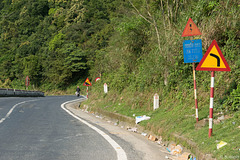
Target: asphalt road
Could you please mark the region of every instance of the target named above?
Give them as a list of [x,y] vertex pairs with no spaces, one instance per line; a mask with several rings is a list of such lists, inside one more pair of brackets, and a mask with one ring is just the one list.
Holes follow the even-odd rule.
[[[146,154],[138,150],[134,146],[134,142],[127,142],[127,139],[112,133],[108,130],[98,125],[92,121],[82,118],[83,121],[78,120],[65,111],[61,106],[64,102],[79,99],[74,96],[48,96],[50,97],[32,98],[20,98],[16,97],[4,98],[0,98],[0,160],[127,160],[142,160]],[[86,125],[87,122],[90,125]]]

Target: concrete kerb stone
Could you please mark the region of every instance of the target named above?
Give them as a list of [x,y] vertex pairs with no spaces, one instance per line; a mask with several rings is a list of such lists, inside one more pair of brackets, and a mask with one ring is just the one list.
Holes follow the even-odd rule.
[[[68,104],[72,107],[76,109],[80,109],[84,108],[84,110],[88,109],[88,112],[93,114],[99,117],[101,117],[105,120],[113,124],[114,125],[116,124],[122,128],[126,129],[126,130],[130,128],[137,128],[137,133],[139,134],[144,133],[148,133],[146,137],[147,138],[150,136],[155,136],[157,141],[158,137],[159,137],[163,138],[160,136],[158,136],[154,134],[150,131],[145,130],[144,127],[141,126],[137,124],[135,124],[135,119],[127,116],[116,113],[105,111],[99,108],[97,109],[92,110],[92,108],[88,106],[81,106],[81,103],[79,102],[73,102],[70,104]],[[181,144],[185,144],[187,145],[189,149],[186,149],[186,147],[184,147],[183,152],[190,152],[188,153],[194,152],[195,154],[198,158],[196,159],[207,160],[217,160],[213,158],[212,158],[210,154],[205,154],[201,153],[197,146],[197,144],[186,138],[175,133],[174,132],[171,136],[173,140],[182,146],[185,146]],[[166,141],[162,141],[161,145],[166,147],[167,146],[168,146],[170,142]],[[158,142],[156,143],[160,144],[159,142],[155,141],[153,142]]]
[[8,89],[0,88],[0,97],[44,97],[44,92],[38,91],[30,91],[24,90]]

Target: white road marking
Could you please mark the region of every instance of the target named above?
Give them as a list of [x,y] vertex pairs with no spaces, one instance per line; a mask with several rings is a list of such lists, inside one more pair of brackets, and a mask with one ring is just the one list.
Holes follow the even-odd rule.
[[61,103],[61,108],[67,112],[69,114],[83,123],[97,132],[110,143],[111,146],[113,147],[117,154],[117,159],[120,160],[127,160],[127,157],[125,152],[120,145],[116,142],[109,136],[105,133],[96,127],[90,124],[84,120],[75,115],[71,112],[65,108],[65,106],[68,102],[69,103],[76,101],[78,101],[81,99],[77,99],[77,100],[68,101],[62,104]]
[[5,117],[0,120],[0,124],[7,118],[8,118],[15,108],[19,105],[27,102],[35,101],[37,100],[30,100],[28,101],[24,101],[14,105],[9,111],[6,115]]

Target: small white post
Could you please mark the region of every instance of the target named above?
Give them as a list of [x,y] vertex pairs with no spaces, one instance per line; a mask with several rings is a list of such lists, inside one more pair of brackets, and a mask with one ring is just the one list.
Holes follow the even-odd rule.
[[107,93],[108,92],[108,88],[106,83],[104,83],[104,93]]
[[155,109],[159,108],[159,95],[156,93],[154,96],[154,100],[153,104],[154,108],[152,109],[157,110]]

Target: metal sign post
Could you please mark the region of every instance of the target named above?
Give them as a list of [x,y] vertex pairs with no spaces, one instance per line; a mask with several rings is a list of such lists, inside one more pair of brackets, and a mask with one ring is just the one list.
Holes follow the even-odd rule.
[[192,40],[194,35],[195,36],[198,35],[202,35],[202,34],[196,25],[191,18],[189,18],[184,30],[182,34],[182,38],[183,37],[191,36],[191,40],[185,40],[183,44],[184,59],[184,63],[192,63],[193,72],[194,88],[194,94],[196,113],[196,120],[198,123],[198,109],[197,92],[196,81],[195,68],[195,64],[196,62],[200,62],[203,56],[202,55],[202,40],[200,39]]
[[211,74],[211,84],[210,97],[210,101],[209,116],[209,136],[210,138],[212,134],[213,120],[213,109],[214,95],[214,71],[212,71]]
[[196,69],[197,70],[207,71],[211,71],[211,81],[210,98],[209,117],[209,139],[212,135],[213,125],[213,112],[214,94],[214,79],[215,75],[214,71],[231,71],[231,70],[222,53],[216,41],[214,39],[213,41],[204,55],[202,59]]
[[88,85],[87,87],[87,100],[88,98]]
[[28,76],[27,76],[25,80],[26,90],[28,90],[28,87],[30,83],[30,80]]
[[198,123],[198,108],[197,93],[196,81],[195,70],[195,63],[192,63],[193,69],[193,73],[194,87],[194,91],[195,105],[196,112],[195,117],[196,115],[196,120]]
[[203,56],[202,53],[202,40],[200,39],[193,40],[192,41],[193,37],[191,37],[191,40],[184,40],[183,44],[184,62],[185,63],[192,63],[193,72],[194,90],[194,95],[195,103],[196,113],[195,118],[196,116],[196,120],[198,123],[198,109],[197,92],[196,81],[195,66],[195,62],[200,62]]
[[88,98],[88,86],[92,86],[92,85],[89,79],[87,78],[83,84],[83,86],[87,86],[87,100]]

